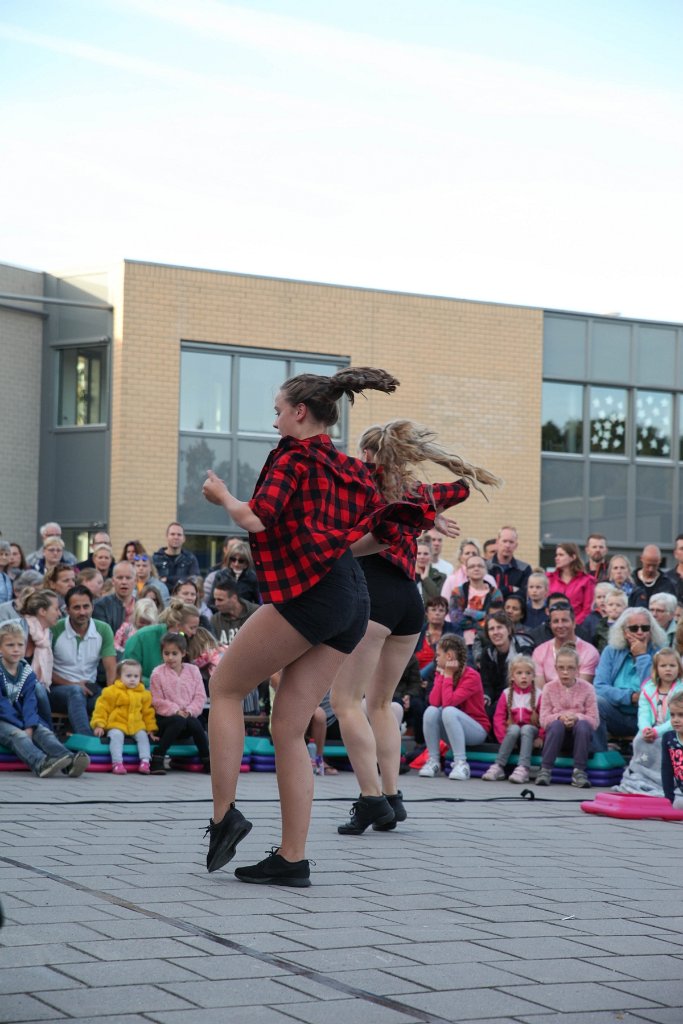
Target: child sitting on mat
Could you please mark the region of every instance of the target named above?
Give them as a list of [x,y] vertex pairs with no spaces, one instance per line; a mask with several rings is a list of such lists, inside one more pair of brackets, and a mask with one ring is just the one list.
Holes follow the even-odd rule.
[[106,731],[110,741],[110,752],[113,774],[122,775],[128,773],[123,761],[123,746],[126,735],[134,737],[138,749],[139,761],[138,773],[150,775],[150,740],[156,740],[157,725],[150,694],[141,681],[141,664],[133,659],[125,659],[117,664],[117,678],[113,685],[104,688],[96,703],[90,723],[95,736],[102,737]]
[[69,776],[74,777],[80,776],[89,766],[89,756],[82,751],[74,755],[58,739],[39,717],[36,690],[37,679],[34,672],[24,659],[26,640],[23,629],[18,618],[0,623],[0,743],[10,749],[18,759],[24,762],[36,776],[43,778],[56,775],[66,769]]
[[182,662],[188,650],[187,639],[180,633],[166,633],[161,639],[162,664],[153,670],[150,680],[152,702],[157,715],[160,734],[160,742],[155,750],[152,765],[153,771],[163,771],[163,758],[172,744],[189,735],[195,744],[205,771],[210,772],[209,748],[207,734],[199,717],[203,711],[206,695],[200,671],[196,665]]
[[594,731],[600,722],[594,686],[579,677],[579,659],[575,647],[562,646],[556,654],[555,668],[558,678],[547,683],[543,689],[540,717],[540,723],[545,732],[541,768],[535,780],[536,785],[545,786],[550,785],[552,768],[557,757],[563,749],[571,745],[574,766],[570,785],[580,788],[590,788],[591,784],[586,771],[589,752]]
[[495,761],[481,778],[485,781],[497,781],[505,779],[505,767],[518,744],[520,748],[519,761],[508,780],[513,783],[525,783],[529,781],[532,751],[535,745],[541,745],[537,738],[539,734],[539,706],[542,693],[535,687],[535,664],[532,658],[519,654],[511,660],[508,670],[509,685],[499,698],[493,720],[493,728],[500,747]]

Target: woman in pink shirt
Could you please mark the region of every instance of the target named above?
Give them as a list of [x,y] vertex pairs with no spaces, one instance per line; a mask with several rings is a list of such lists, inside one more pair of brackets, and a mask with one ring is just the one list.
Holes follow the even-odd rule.
[[183,663],[183,659],[187,652],[187,642],[184,636],[178,633],[166,633],[161,639],[163,664],[154,669],[150,677],[150,687],[153,706],[156,713],[160,736],[160,740],[154,751],[151,764],[152,774],[164,773],[164,757],[171,745],[188,734],[196,745],[205,772],[210,773],[208,738],[203,724],[199,718],[206,700],[206,694],[200,671],[194,664]]
[[577,624],[581,624],[591,612],[596,581],[594,577],[584,571],[584,566],[581,559],[578,546],[570,541],[556,546],[555,561],[555,571],[547,574],[549,582],[549,593],[561,593],[566,596],[573,608]]

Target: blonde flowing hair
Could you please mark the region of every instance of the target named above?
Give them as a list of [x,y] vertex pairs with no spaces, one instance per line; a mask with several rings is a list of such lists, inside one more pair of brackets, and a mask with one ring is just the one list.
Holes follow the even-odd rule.
[[360,451],[366,449],[373,454],[375,465],[381,470],[380,485],[383,495],[389,500],[397,500],[415,490],[420,482],[413,468],[423,462],[432,462],[445,468],[455,475],[464,479],[485,496],[484,487],[499,487],[502,483],[501,479],[486,469],[472,465],[456,454],[448,451],[437,442],[435,432],[408,419],[395,419],[383,425],[374,425],[365,430],[359,441]]

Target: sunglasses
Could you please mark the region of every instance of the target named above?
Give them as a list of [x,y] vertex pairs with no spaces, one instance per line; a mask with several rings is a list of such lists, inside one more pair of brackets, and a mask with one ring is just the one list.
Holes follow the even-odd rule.
[[134,561],[138,562],[139,561],[146,562],[149,560],[149,556],[145,554],[146,555],[140,555],[136,554],[134,557]]
[[626,627],[629,631],[646,633],[650,632],[651,628],[649,624],[638,624],[632,625]]
[[248,561],[244,558],[240,556],[230,556],[229,562],[234,562],[243,565],[247,565]]

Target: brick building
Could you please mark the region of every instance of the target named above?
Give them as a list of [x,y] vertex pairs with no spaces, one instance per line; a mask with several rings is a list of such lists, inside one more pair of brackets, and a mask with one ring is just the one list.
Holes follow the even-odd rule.
[[394,397],[371,394],[345,413],[337,441],[349,450],[367,424],[405,415],[432,426],[446,445],[505,478],[505,488],[488,503],[476,493],[457,513],[463,535],[486,539],[505,521],[518,525],[521,557],[537,563],[540,550],[564,539],[583,541],[590,528],[608,534],[614,550],[633,551],[647,539],[669,548],[677,531],[683,372],[683,327],[490,303],[371,290],[126,261],[105,272],[58,277],[0,265],[0,340],[5,382],[1,416],[3,437],[19,456],[16,481],[2,487],[0,526],[4,537],[33,547],[39,522],[57,518],[72,549],[86,550],[88,530],[107,524],[117,553],[128,539],[139,538],[151,551],[162,542],[167,522],[179,517],[197,552],[210,562],[229,527],[222,512],[200,499],[200,481],[209,465],[230,481],[240,497],[247,498],[266,453],[273,444],[272,397],[278,383],[293,373],[352,364],[384,366],[403,382]]

